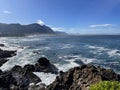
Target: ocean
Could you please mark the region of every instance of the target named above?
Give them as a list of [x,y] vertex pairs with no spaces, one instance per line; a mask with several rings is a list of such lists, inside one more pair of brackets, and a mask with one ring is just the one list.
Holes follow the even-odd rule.
[[[113,69],[115,72],[120,73],[120,35],[63,35],[65,36],[59,35],[58,36],[52,35],[43,35],[37,36],[39,35],[33,35],[35,36],[17,37],[0,37],[0,43],[6,44],[5,45],[5,47],[0,47],[1,48],[7,50],[17,50],[17,55],[13,57],[7,62],[0,67],[3,71],[10,69],[14,66],[17,65],[23,66],[26,64],[35,64],[40,57],[47,57],[50,61],[52,63],[60,70],[58,71],[66,71],[70,69],[71,68],[78,66],[82,64],[92,64],[94,65]],[[33,72],[43,80],[41,81],[47,85],[48,85],[54,80],[56,76],[55,74],[38,72]]]

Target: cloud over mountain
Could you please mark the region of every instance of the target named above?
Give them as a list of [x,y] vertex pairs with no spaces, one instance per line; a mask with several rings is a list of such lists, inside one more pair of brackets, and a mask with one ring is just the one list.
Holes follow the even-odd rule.
[[36,20],[38,21],[36,23],[41,25],[45,25],[44,21],[40,20]]

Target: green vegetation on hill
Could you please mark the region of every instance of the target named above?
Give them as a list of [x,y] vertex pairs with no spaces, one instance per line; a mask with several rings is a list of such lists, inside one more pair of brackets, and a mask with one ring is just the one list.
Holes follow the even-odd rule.
[[120,90],[120,82],[116,81],[104,81],[97,83],[98,84],[91,85],[89,90]]

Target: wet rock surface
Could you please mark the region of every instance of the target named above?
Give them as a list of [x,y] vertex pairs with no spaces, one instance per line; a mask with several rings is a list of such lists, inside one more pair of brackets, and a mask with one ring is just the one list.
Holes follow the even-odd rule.
[[[45,90],[46,85],[42,83],[40,83],[41,81],[41,79],[32,72],[45,72],[45,73],[47,72],[56,73],[52,70],[55,68],[56,70],[56,67],[52,64],[45,58],[40,58],[36,64],[34,65],[32,65],[28,64],[23,67],[17,65],[12,68],[11,70],[7,71],[4,72],[0,70],[0,90],[3,90],[1,89],[6,90]],[[33,85],[29,85],[32,83],[33,83]],[[37,67],[36,65],[37,63]],[[38,84],[39,83],[41,84]]]
[[41,57],[35,65],[35,71],[37,72],[41,72],[50,73],[57,74],[58,73],[58,69],[52,64],[48,61],[50,60],[47,60],[47,59],[43,57],[42,59]]
[[0,58],[8,58],[13,56],[16,55],[16,51],[9,51],[0,49]]
[[0,67],[9,60],[7,59],[2,58],[4,59],[0,59]]
[[[17,51],[9,51],[0,49],[0,66],[1,66],[6,62],[9,60],[6,58],[9,58],[13,56],[15,56]],[[0,44],[0,46],[4,47],[4,44]]]
[[81,65],[83,66],[73,68],[66,72],[63,72],[61,71],[59,76],[57,76],[55,81],[47,87],[47,90],[89,90],[89,86],[92,84],[94,84],[98,82],[106,80],[110,81],[112,80],[116,81],[120,81],[120,75],[115,73],[114,71],[110,69],[106,69],[98,67],[96,67],[92,65]]
[[0,69],[0,90],[9,90],[12,85],[16,85],[16,81],[15,80],[11,74],[11,73],[6,72],[2,72]]

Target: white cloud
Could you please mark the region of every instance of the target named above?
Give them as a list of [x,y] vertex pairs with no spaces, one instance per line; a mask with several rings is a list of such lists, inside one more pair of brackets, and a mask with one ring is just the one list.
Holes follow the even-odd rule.
[[109,27],[114,25],[112,24],[98,24],[94,25],[90,25],[89,27],[92,28],[105,27]]
[[6,14],[11,14],[11,12],[6,10],[2,12]]
[[40,20],[37,20],[37,24],[44,25],[45,25],[44,21]]
[[52,29],[55,31],[65,31],[65,29],[61,27],[53,27]]

